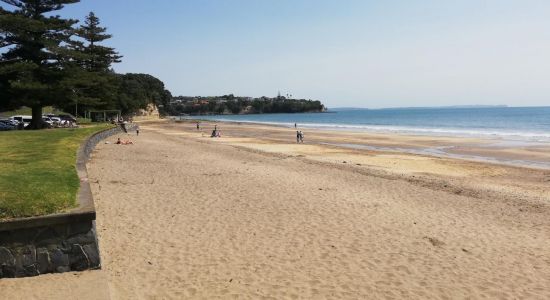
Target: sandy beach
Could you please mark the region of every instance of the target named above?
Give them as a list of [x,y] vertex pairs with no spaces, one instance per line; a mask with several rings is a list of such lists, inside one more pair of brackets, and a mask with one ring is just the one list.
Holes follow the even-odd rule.
[[133,139],[134,145],[114,145],[117,136],[108,139],[111,143],[98,145],[88,166],[97,212],[97,226],[103,270],[80,273],[60,274],[13,280],[0,280],[2,299],[230,299],[550,299],[550,170],[401,152],[341,147],[346,144],[415,149],[453,144],[455,154],[482,154],[484,150],[497,157],[525,160],[550,161],[547,147],[484,147],[488,141],[472,139],[418,136],[404,136],[347,132],[307,131],[304,144],[295,144],[294,128],[236,124],[219,124],[222,138],[209,138],[212,124],[204,123],[203,131],[197,131],[193,122],[142,123],[140,136],[120,135],[123,139]]

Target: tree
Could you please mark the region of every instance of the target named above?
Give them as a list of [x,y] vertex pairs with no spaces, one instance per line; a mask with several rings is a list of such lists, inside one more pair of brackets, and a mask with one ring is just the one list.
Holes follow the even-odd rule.
[[122,75],[118,75],[119,81],[118,93],[117,95],[118,107],[125,113],[132,113],[139,109],[144,109],[151,103],[161,107],[168,107],[172,98],[170,92],[166,90],[162,81],[148,74],[135,74],[129,73]]
[[112,37],[112,35],[106,33],[106,27],[100,27],[100,19],[91,11],[86,18],[84,24],[75,31],[75,35],[85,42],[79,41],[74,41],[73,46],[76,50],[80,50],[84,55],[80,61],[81,66],[87,71],[96,72],[108,72],[110,69],[112,64],[121,62],[122,57],[113,48],[100,45],[98,44]]
[[[116,108],[116,99],[118,88],[119,80],[116,74],[111,72],[90,72],[77,67],[69,67],[72,71],[68,72],[70,75],[63,80],[62,84],[73,92],[69,94],[69,100],[62,103],[58,103],[57,106],[68,112],[74,112],[75,115],[81,115],[84,111],[92,109],[112,109]],[[76,105],[80,108],[76,111]]]
[[99,26],[100,22],[92,11],[86,18],[84,24],[75,30],[75,35],[76,39],[70,41],[69,47],[73,52],[73,56],[71,61],[67,62],[67,68],[71,69],[71,76],[64,81],[64,84],[72,89],[72,103],[76,103],[85,109],[87,108],[102,109],[115,108],[116,104],[117,77],[111,69],[111,64],[120,62],[122,57],[112,48],[98,44],[112,37],[112,35],[106,33],[106,28]]
[[73,33],[73,25],[78,21],[70,19],[64,19],[59,16],[50,16],[52,12],[60,10],[67,4],[76,3],[80,0],[0,0],[15,8],[11,12],[0,7],[0,47],[3,51],[0,60],[0,77],[8,79],[2,85],[11,98],[5,101],[7,105],[20,106],[26,105],[32,108],[33,119],[29,127],[33,129],[39,129],[45,127],[42,118],[42,107],[67,100],[68,90],[61,83],[68,75],[62,64],[72,54],[66,47]]

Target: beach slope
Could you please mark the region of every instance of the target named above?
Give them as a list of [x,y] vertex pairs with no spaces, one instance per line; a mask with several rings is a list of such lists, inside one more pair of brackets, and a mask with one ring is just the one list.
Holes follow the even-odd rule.
[[[530,181],[501,195],[495,192],[508,184],[497,177],[510,170],[500,166],[475,165],[471,162],[392,154],[383,161],[390,166],[407,158],[413,162],[391,169],[405,175],[396,176],[380,171],[380,165],[372,165],[375,154],[306,145],[283,145],[268,138],[231,138],[225,134],[219,139],[204,137],[190,125],[143,125],[140,137],[132,136],[134,145],[99,144],[89,165],[89,176],[97,209],[97,226],[103,269],[91,274],[108,282],[97,294],[97,299],[143,299],[232,298],[271,299],[476,298],[550,299],[550,217],[544,182]],[[75,287],[65,295],[78,295],[78,289],[86,292],[94,282],[85,280],[67,281],[74,274],[62,274],[34,279],[0,281],[0,288],[14,298],[33,294],[29,283],[48,281],[42,295],[53,294],[68,283]],[[471,182],[477,178],[493,178],[493,192],[479,191],[470,183],[467,189],[448,188],[447,183],[469,176]],[[471,170],[467,175],[457,176],[463,170]],[[423,180],[411,180],[420,173]],[[526,192],[531,185],[533,196]]]
[[550,251],[550,221],[546,205],[521,211],[511,202],[465,196],[404,181],[362,174],[352,167],[307,160],[300,157],[250,150],[216,142],[208,138],[191,138],[185,133],[144,126],[145,130],[133,146],[100,145],[90,166],[90,173],[98,209],[98,225],[104,264],[114,298],[154,298],[223,297],[242,296],[252,298],[435,298],[445,297],[536,298],[550,298],[550,266],[547,255]]

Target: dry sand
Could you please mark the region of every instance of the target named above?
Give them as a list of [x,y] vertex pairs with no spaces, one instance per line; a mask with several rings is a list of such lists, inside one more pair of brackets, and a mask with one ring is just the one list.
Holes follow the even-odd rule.
[[105,299],[110,299],[108,284],[105,275],[102,271],[88,271],[81,272],[58,274],[48,274],[36,277],[12,279],[0,279],[0,299],[5,300],[25,300],[34,299],[47,300],[70,299],[86,300]]
[[[407,154],[352,150],[320,145],[314,141],[328,140],[340,143],[377,139],[352,133],[306,133],[308,144],[296,145],[284,140],[293,130],[259,126],[223,125],[223,138],[211,139],[193,130],[193,124],[142,124],[140,137],[131,136],[136,144],[128,146],[100,144],[88,168],[98,215],[97,223],[103,266],[101,271],[43,276],[29,279],[0,281],[0,291],[5,299],[80,298],[79,294],[97,288],[95,299],[172,299],[203,298],[298,299],[447,298],[550,299],[550,223],[549,170],[537,170]],[[379,136],[378,143],[410,144],[442,142],[438,139]],[[452,140],[458,144],[484,142]]]

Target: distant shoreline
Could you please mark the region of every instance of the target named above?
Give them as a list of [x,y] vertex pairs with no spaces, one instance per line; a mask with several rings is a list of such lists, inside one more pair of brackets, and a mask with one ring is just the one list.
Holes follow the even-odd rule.
[[[327,139],[308,140],[319,145],[353,150],[382,151],[382,152],[429,156],[430,157],[471,161],[476,162],[548,170],[550,169],[550,144],[524,141],[506,141],[502,139],[487,137],[440,136],[426,134],[422,135],[398,132],[386,132],[356,131],[344,129],[337,130],[314,127],[306,127],[297,123],[297,129],[305,131],[307,136],[316,135],[331,136]],[[200,126],[205,129],[217,124],[221,131],[227,133],[227,128],[231,128],[229,134],[237,138],[245,132],[258,131],[253,135],[259,138],[263,136],[261,132],[270,128],[277,130],[294,130],[294,124],[273,124],[242,121],[225,121],[199,120],[205,122]],[[350,135],[354,137],[364,137],[365,141],[350,142],[346,137]],[[417,144],[414,140],[427,140],[427,144]],[[187,119],[180,122],[193,123],[198,120]]]
[[342,111],[330,110],[325,113],[313,113],[239,114],[175,116],[171,119],[185,119],[220,122],[245,123],[271,125],[285,127],[292,127],[297,124],[304,128],[320,129],[324,130],[400,134],[424,136],[479,138],[495,139],[504,141],[527,142],[531,144],[550,143],[550,125],[546,121],[550,116],[550,107],[541,109],[523,108],[510,108],[458,109],[394,110],[360,110]]
[[[317,113],[334,113],[336,112],[326,111],[305,111],[303,112],[281,112],[259,113],[235,113],[237,114],[230,113],[226,113],[218,114],[214,113],[198,114],[182,114],[182,116],[235,116],[256,115],[267,115],[288,114],[296,114]],[[171,118],[176,117],[180,117],[178,116],[168,116]]]

